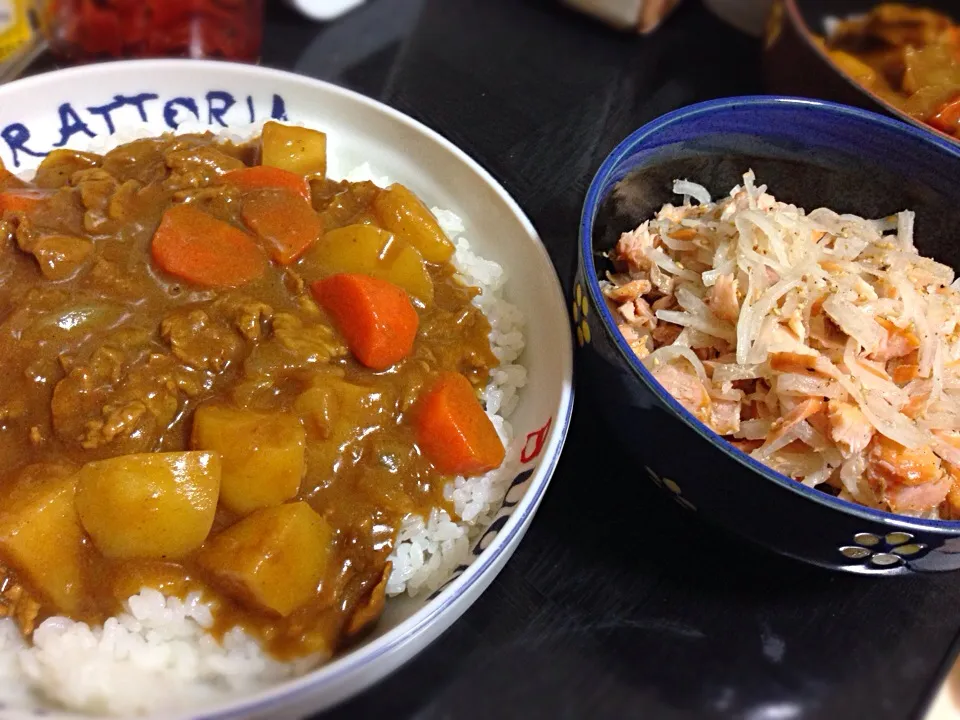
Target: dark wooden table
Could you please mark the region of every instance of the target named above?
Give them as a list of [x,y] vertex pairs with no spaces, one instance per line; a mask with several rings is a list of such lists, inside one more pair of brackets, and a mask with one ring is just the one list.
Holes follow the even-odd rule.
[[[918,716],[952,658],[960,620],[960,574],[885,580],[831,574],[771,555],[687,516],[663,498],[611,446],[582,385],[572,431],[549,493],[522,545],[492,586],[450,631],[403,669],[325,718],[592,718],[898,719]],[[688,0],[663,28],[647,39],[618,34],[547,0],[372,0],[362,9],[330,25],[311,24],[273,0],[269,4],[263,62],[344,85],[399,108],[447,136],[488,168],[520,202],[539,230],[567,287],[574,269],[577,221],[587,184],[606,153],[630,131],[672,108],[712,97],[760,92],[759,42],[723,25],[694,0]]]

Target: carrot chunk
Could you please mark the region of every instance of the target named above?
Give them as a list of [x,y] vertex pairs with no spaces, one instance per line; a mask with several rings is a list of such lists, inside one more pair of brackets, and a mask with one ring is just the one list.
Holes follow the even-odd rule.
[[242,216],[247,226],[263,240],[272,259],[279,264],[285,265],[295,262],[323,233],[323,222],[309,202],[286,188],[264,188],[246,193],[243,200]]
[[195,284],[213,287],[235,287],[260,277],[266,269],[266,259],[254,239],[244,232],[189,205],[180,205],[169,208],[165,213],[153,237],[151,248],[153,260],[162,270]]
[[226,184],[233,185],[244,191],[262,188],[285,188],[302,196],[305,200],[310,201],[311,193],[309,184],[305,177],[289,171],[273,167],[263,166],[254,166],[235,170],[224,175],[223,179]]
[[948,134],[955,134],[960,131],[960,97],[956,97],[942,106],[933,116],[928,119],[928,123],[935,128]]
[[462,374],[447,372],[442,374],[418,404],[416,435],[418,444],[424,455],[438,471],[446,474],[470,476],[482,474],[500,466],[505,456],[505,449],[491,421],[484,411],[471,384]]
[[26,188],[27,189],[11,189],[0,192],[0,214],[6,211],[14,211],[29,212],[43,202],[51,197],[53,193],[47,190]]
[[412,349],[419,322],[417,313],[406,292],[392,283],[363,274],[340,273],[315,282],[310,286],[314,296],[323,308],[330,314],[337,329],[345,339],[350,350],[360,363],[375,370],[384,370],[406,357]]

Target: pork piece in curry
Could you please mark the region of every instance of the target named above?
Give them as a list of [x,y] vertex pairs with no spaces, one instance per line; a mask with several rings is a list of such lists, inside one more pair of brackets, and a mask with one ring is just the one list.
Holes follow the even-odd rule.
[[0,356],[5,377],[0,392],[0,613],[16,618],[26,635],[47,616],[63,615],[97,624],[121,611],[123,600],[147,586],[176,596],[199,589],[214,608],[217,632],[239,624],[255,634],[277,657],[328,656],[376,619],[382,610],[390,555],[402,517],[444,506],[443,485],[454,475],[483,473],[501,464],[504,450],[477,397],[497,359],[490,350],[488,322],[472,301],[477,291],[460,283],[451,262],[453,247],[425,206],[407,188],[327,180],[325,135],[314,130],[269,122],[257,141],[237,146],[206,135],[166,136],[124,144],[103,155],[56,149],[43,160],[29,185],[5,170],[0,179]]

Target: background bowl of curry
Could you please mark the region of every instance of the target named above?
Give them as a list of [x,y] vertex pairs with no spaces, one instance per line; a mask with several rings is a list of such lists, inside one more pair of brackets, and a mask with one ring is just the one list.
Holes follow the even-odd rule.
[[[825,35],[826,23],[831,17],[841,19],[866,13],[880,4],[882,0],[774,0],[764,35],[763,66],[764,84],[770,93],[832,100],[891,115],[957,143],[957,139],[910,115],[873,92],[842,71],[818,42],[817,37]],[[957,4],[949,0],[924,0],[909,6],[927,8],[951,16],[955,22],[960,23]]]
[[[447,582],[435,591],[391,598],[375,629],[360,642],[314,670],[252,695],[190,710],[190,717],[303,717],[349,697],[401,665],[437,637],[484,591],[516,548],[543,497],[561,451],[572,410],[572,340],[564,296],[551,261],[532,224],[505,190],[480,166],[443,137],[401,113],[368,98],[333,85],[289,73],[245,65],[181,60],[151,60],[103,64],[52,72],[0,87],[0,157],[8,170],[28,178],[46,153],[55,148],[123,143],[126,131],[154,137],[187,122],[223,134],[273,117],[327,132],[329,157],[337,157],[346,169],[368,161],[380,173],[409,186],[431,205],[452,210],[465,219],[471,246],[477,253],[502,265],[506,272],[505,297],[526,315],[526,348],[520,360],[529,376],[511,420],[515,440],[508,453],[510,484],[493,522],[472,540],[469,561],[456,568]],[[33,711],[4,708],[5,717],[34,717]]]

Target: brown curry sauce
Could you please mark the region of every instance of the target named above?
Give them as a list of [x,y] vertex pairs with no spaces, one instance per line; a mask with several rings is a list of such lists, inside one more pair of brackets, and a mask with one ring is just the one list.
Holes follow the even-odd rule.
[[[373,372],[353,360],[309,292],[308,283],[326,273],[306,254],[298,263],[284,267],[271,263],[262,278],[236,289],[199,289],[165,274],[151,263],[150,243],[165,208],[183,201],[246,231],[240,212],[241,193],[219,181],[224,172],[257,162],[257,143],[237,146],[207,134],[140,140],[120,146],[103,156],[59,150],[40,164],[33,186],[50,189],[50,197],[29,212],[6,210],[0,223],[0,349],[6,378],[0,389],[0,491],[18,482],[25,467],[41,463],[75,468],[89,461],[131,453],[189,450],[192,413],[201,403],[216,402],[265,412],[296,411],[295,401],[306,389],[344,380],[359,389],[352,402],[319,426],[307,422],[306,470],[297,499],[307,501],[334,529],[334,549],[316,598],[283,619],[246,605],[212,582],[190,555],[181,561],[104,559],[88,537],[84,539],[84,598],[75,618],[98,623],[122,610],[122,600],[148,586],[179,597],[198,589],[214,605],[217,634],[239,624],[263,640],[265,648],[280,658],[333,653],[381,612],[389,557],[403,516],[448,506],[443,497],[444,478],[420,455],[409,418],[420,390],[441,370],[459,371],[479,388],[497,362],[489,343],[490,324],[471,301],[477,291],[458,282],[451,264],[426,263],[435,290],[432,304],[417,303],[420,328],[412,355],[385,372]],[[377,223],[369,207],[380,189],[369,183],[350,184],[315,177],[311,179],[312,203],[327,231],[357,223]],[[46,616],[63,613],[9,568],[3,585],[8,613],[18,616],[27,631]],[[219,507],[210,538],[239,519]],[[7,172],[0,189],[25,185]]]

